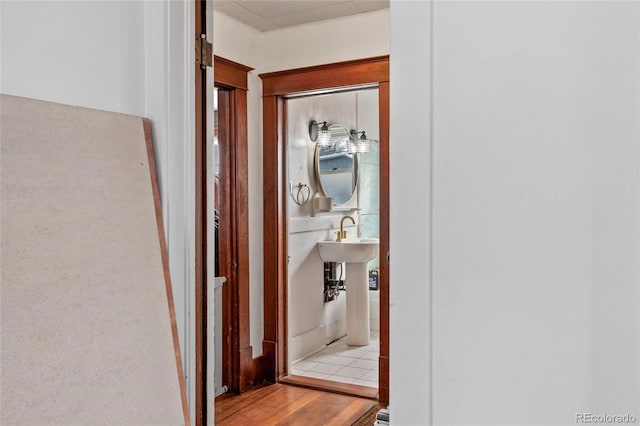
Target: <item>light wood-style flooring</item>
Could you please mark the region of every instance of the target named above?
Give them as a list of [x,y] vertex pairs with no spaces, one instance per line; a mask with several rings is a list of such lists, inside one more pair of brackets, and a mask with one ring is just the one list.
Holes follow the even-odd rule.
[[317,426],[332,425],[339,426],[352,425],[376,405],[377,401],[282,384],[272,384],[259,387],[237,396],[229,396],[223,395],[215,400],[215,425],[254,425],[258,426],[277,425],[292,425]]

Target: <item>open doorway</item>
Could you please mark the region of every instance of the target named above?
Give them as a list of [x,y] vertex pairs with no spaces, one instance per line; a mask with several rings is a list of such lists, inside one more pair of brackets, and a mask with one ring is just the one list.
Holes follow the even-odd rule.
[[[389,156],[389,60],[388,56],[378,57],[276,72],[260,75],[263,82],[263,106],[264,214],[265,243],[264,275],[264,334],[263,347],[266,360],[265,376],[270,380],[293,383],[376,398],[382,403],[387,403],[389,396],[389,337],[389,267],[387,254],[389,249]],[[304,182],[289,182],[286,175],[287,161],[285,141],[288,100],[295,96],[315,95],[347,89],[352,90],[374,86],[378,88],[379,142],[379,249],[380,257],[378,278],[380,311],[378,370],[378,389],[353,392],[353,387],[345,389],[344,384],[313,378],[305,378],[303,383],[290,373],[289,346],[290,326],[287,319],[290,310],[288,296],[289,252],[288,242],[287,199],[291,192],[305,191]],[[308,131],[308,122],[300,124],[304,131]],[[318,121],[325,119],[318,116],[314,118]]]
[[[351,392],[377,396],[380,348],[379,269],[380,208],[379,195],[379,88],[375,87],[287,98],[285,102],[286,120],[286,178],[290,191],[287,197],[288,296],[288,365],[289,379],[311,378],[329,382]],[[361,259],[333,258],[319,249],[319,241],[334,241],[338,240],[367,256]],[[329,135],[317,136],[325,128]],[[341,237],[336,236],[340,229],[343,233]]]

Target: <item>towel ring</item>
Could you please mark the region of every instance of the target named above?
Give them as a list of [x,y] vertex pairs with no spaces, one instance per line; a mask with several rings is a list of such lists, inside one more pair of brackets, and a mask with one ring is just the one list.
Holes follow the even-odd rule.
[[306,204],[310,200],[311,194],[310,186],[301,182],[298,185],[298,190],[294,198],[292,192],[292,197],[294,201],[297,205],[302,206]]

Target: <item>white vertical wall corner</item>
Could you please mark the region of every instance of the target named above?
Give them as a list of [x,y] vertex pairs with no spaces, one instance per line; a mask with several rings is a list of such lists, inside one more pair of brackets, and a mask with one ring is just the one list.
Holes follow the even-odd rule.
[[194,20],[195,12],[193,2],[144,2],[145,105],[145,114],[151,121],[160,187],[162,206],[180,345],[191,418],[195,417],[195,406],[192,402],[195,395],[195,325],[193,315],[195,308],[195,119],[194,32]]
[[[262,82],[255,70],[249,73],[248,78],[248,140],[248,161],[249,167],[248,171],[249,187],[249,229],[250,289],[250,342],[254,357],[262,355],[262,342],[264,333],[263,308],[264,257],[263,252],[263,158],[262,135]],[[251,66],[258,68],[260,64],[247,64]]]
[[431,425],[432,408],[431,403],[431,336],[432,330],[431,275],[431,197],[432,191],[431,88],[431,1],[396,1],[390,2],[390,174],[390,416],[394,425]]
[[[215,261],[217,247],[213,244],[208,244],[206,251],[206,267],[207,275],[204,282],[207,287],[207,314],[205,321],[207,332],[205,338],[205,343],[208,350],[204,361],[206,374],[205,381],[205,396],[206,400],[205,409],[207,426],[213,426],[215,422],[215,411],[214,400],[218,393],[218,383],[222,386],[222,338],[222,314],[221,309],[216,309],[216,299],[220,299],[222,294],[221,279],[216,278]],[[207,123],[205,146],[206,157],[205,162],[206,192],[206,210],[205,214],[207,218],[214,218],[216,209],[215,202],[215,183],[216,177],[214,171],[216,162],[214,146],[215,139],[214,130],[215,117],[214,104],[214,70],[212,66],[206,69],[206,76],[204,81],[206,94],[204,101],[207,105],[205,122]],[[208,0],[205,4],[205,37],[207,41],[213,43],[214,32],[213,7],[213,0]],[[205,233],[207,241],[215,241],[216,228],[205,220]]]

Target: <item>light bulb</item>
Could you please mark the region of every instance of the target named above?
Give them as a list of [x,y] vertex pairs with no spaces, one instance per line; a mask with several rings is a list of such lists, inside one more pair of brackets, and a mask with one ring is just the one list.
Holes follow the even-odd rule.
[[317,142],[318,146],[323,147],[327,147],[331,145],[331,132],[327,126],[326,122],[324,122],[322,127],[319,129],[318,133]]
[[366,136],[365,132],[363,130],[361,137],[356,140],[356,148],[357,152],[364,153],[369,152],[370,147],[370,143]]

